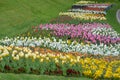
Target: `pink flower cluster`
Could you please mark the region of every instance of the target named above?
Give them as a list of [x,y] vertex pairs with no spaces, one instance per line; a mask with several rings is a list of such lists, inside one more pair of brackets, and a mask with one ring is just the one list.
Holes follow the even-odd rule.
[[77,38],[81,40],[87,41],[87,42],[89,41],[93,43],[103,43],[108,44],[113,43],[111,44],[118,43],[120,42],[120,37],[118,38],[114,38],[109,36],[105,36],[92,34],[91,30],[95,28],[101,27],[102,28],[110,28],[112,27],[108,24],[94,23],[86,23],[77,25],[71,24],[42,24],[39,26],[34,28],[35,30],[37,29],[42,30],[46,29],[44,30],[50,30],[54,31],[51,33],[59,37],[64,36],[69,36],[71,38]]

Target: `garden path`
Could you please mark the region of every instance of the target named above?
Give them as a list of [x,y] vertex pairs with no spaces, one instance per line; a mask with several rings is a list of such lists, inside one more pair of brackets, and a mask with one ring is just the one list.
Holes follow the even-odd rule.
[[119,23],[120,23],[120,8],[117,12],[116,16]]

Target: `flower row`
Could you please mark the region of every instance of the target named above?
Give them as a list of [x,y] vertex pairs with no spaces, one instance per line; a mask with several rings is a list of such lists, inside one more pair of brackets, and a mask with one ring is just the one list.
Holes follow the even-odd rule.
[[120,60],[116,60],[114,61],[108,62],[102,59],[88,58],[83,58],[79,56],[77,56],[70,54],[64,54],[58,53],[60,54],[48,53],[41,53],[37,51],[32,51],[28,48],[24,47],[11,47],[13,46],[8,47],[4,46],[5,47],[0,46],[0,66],[0,71],[3,72],[9,71],[29,73],[44,74],[53,74],[57,75],[58,74],[67,76],[65,75],[87,76],[95,79],[120,79]]
[[66,15],[71,17],[75,19],[78,18],[76,19],[87,20],[92,20],[90,21],[95,20],[106,20],[105,16],[106,14],[106,10],[107,10],[113,5],[109,4],[96,4],[96,2],[92,1],[94,2],[90,1],[87,1],[83,2],[85,1],[81,1],[79,2],[78,2],[72,6],[73,7],[69,10],[67,11],[69,12],[62,12],[58,15]]
[[71,12],[75,12],[86,13],[90,13],[93,14],[91,13],[98,14],[105,14],[106,16],[106,12],[104,11],[99,11],[89,10],[77,9],[71,9],[67,11]]
[[88,7],[84,7],[83,10],[88,10],[99,11],[105,11],[105,9],[104,8],[100,8]]
[[[86,24],[80,25],[82,24],[76,25],[67,25],[59,24],[61,25],[57,24],[52,24],[54,25],[50,24],[42,25],[42,24],[39,26],[34,28],[34,31],[39,30],[41,33],[42,31],[40,30],[52,30],[52,31],[51,33],[56,36],[60,37],[64,37],[64,36],[72,38],[77,38],[81,40],[89,41],[93,43],[102,43],[109,44],[120,43],[120,37],[118,37],[119,35],[117,33],[118,32],[111,32],[114,30],[107,28],[110,27],[108,24],[100,24],[94,23],[92,24]],[[107,26],[106,30],[103,30],[105,26],[106,28]],[[116,33],[117,34],[117,36],[115,35],[112,33]],[[96,35],[95,33],[98,31],[98,32]],[[108,31],[113,30],[110,32]],[[100,29],[100,30],[98,29],[99,27]],[[105,33],[106,33],[105,36],[104,33]],[[113,38],[113,35],[115,36]],[[103,32],[103,35],[100,34],[102,34]]]
[[91,43],[86,44],[82,43],[79,43],[75,41],[71,42],[70,40],[64,41],[61,39],[57,40],[56,38],[52,37],[52,39],[48,38],[39,38],[41,37],[37,38],[33,37],[32,38],[28,37],[18,37],[14,38],[7,38],[0,40],[0,44],[3,45],[10,46],[8,45],[15,46],[25,46],[38,47],[36,46],[40,47],[44,47],[49,48],[53,50],[55,50],[53,49],[59,50],[63,52],[73,52],[88,53],[93,54],[97,55],[95,54],[106,55],[111,55],[115,56],[120,55],[120,44],[114,44],[114,46],[112,45],[107,46],[107,45],[101,43],[100,45],[94,44],[89,44]]
[[74,4],[72,7],[72,9],[78,9],[91,8],[102,9],[104,11],[110,8],[111,7],[113,6],[110,4]]
[[112,6],[111,4],[91,4],[87,6],[89,7],[98,8],[102,8],[106,9]]
[[76,4],[92,4],[97,2],[94,1],[78,1],[80,2],[76,2]]
[[85,1],[81,2],[82,1],[78,2],[72,6],[76,5],[77,6],[85,6],[95,8],[102,8],[106,9],[111,6],[112,6],[112,5],[108,3],[103,3],[105,4],[101,3],[103,4],[92,1],[87,1],[83,2]]
[[105,16],[103,15],[105,14],[95,14],[87,13],[73,12],[60,12],[59,15],[66,15],[71,17],[75,19],[86,20],[92,20],[90,21],[95,20],[106,20]]
[[[112,28],[109,24],[101,23],[82,23],[77,25],[73,24],[41,24],[37,27],[40,28],[45,28],[49,29],[50,27],[50,29],[57,28],[65,28],[76,27],[80,27],[88,30],[92,30],[94,28],[99,28],[97,27],[104,28],[108,28],[106,29],[111,28]],[[34,26],[33,27],[34,29]]]

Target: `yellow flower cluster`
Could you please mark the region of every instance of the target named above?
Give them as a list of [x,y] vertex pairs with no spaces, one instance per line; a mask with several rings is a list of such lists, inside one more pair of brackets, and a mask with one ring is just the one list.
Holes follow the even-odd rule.
[[81,56],[75,55],[68,53],[69,54],[61,53],[56,53],[52,52],[54,53],[48,51],[48,52],[43,51],[31,50],[30,48],[24,47],[11,47],[13,46],[8,47],[4,46],[5,47],[1,46],[0,47],[0,59],[2,62],[3,57],[7,57],[12,56],[13,60],[20,60],[22,58],[28,59],[32,59],[32,61],[35,61],[37,59],[41,62],[47,62],[54,61],[56,65],[63,64],[61,65],[66,64],[72,66],[76,65],[76,64],[80,66],[81,64],[82,70],[82,74],[89,77],[93,77],[95,79],[103,78],[108,79],[114,78],[115,79],[120,79],[120,60],[116,60],[114,61],[108,62],[102,59],[88,58],[81,58]]
[[102,14],[98,14],[86,13],[72,12],[60,12],[59,15],[66,15],[71,17],[75,19],[79,19],[83,20],[81,19],[86,20],[92,20],[90,21],[95,20],[106,20],[105,16]]
[[97,3],[94,1],[80,1],[75,4],[86,4]]

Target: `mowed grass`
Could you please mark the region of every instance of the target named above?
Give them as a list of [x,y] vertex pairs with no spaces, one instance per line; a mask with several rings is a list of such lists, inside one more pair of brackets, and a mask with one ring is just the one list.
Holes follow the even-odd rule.
[[77,0],[0,0],[0,38],[7,36],[13,36],[24,32],[29,28],[32,26],[37,25],[41,23],[48,23],[50,20],[51,19],[58,16],[60,11],[65,11],[71,7],[71,5]]
[[58,76],[54,76],[42,75],[38,75],[24,74],[19,74],[5,73],[0,73],[0,80],[92,80],[92,79],[81,77],[70,77]]

